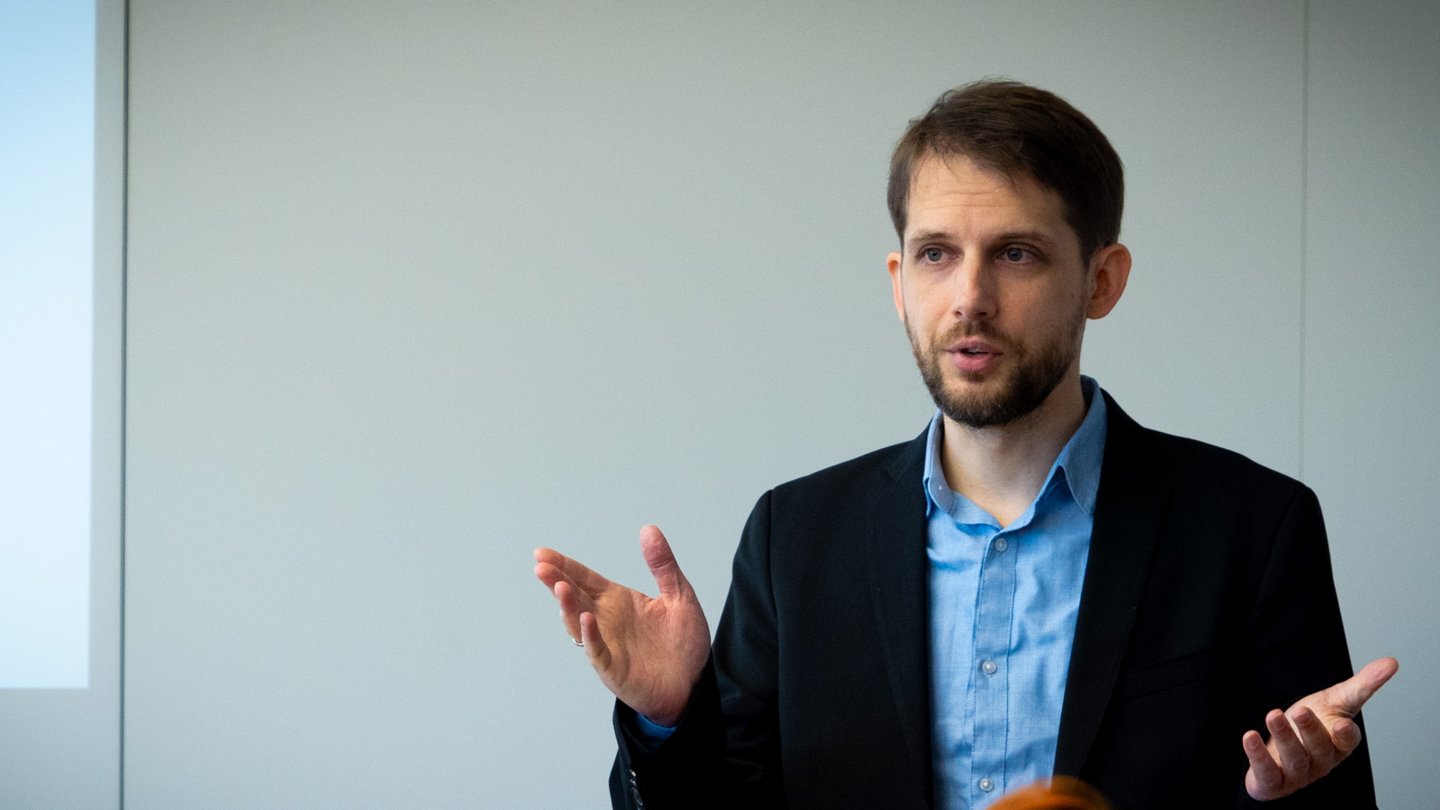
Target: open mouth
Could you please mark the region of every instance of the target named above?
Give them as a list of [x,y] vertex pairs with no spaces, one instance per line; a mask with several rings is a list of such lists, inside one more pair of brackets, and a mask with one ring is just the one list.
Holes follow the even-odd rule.
[[952,357],[951,361],[958,370],[968,373],[978,373],[986,371],[998,363],[1002,352],[995,347],[982,340],[970,339],[953,344],[945,350]]

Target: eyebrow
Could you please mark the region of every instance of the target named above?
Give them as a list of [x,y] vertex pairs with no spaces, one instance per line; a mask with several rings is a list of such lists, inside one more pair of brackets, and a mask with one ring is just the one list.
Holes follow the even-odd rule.
[[[1029,230],[1006,231],[996,236],[994,242],[1028,241],[1039,243],[1052,248],[1058,246],[1057,241],[1043,231]],[[935,241],[950,242],[954,241],[953,237],[949,232],[938,230],[928,230],[917,233],[906,239],[904,244],[907,249],[921,243]]]
[[935,241],[951,241],[951,237],[947,232],[934,230],[918,232],[906,239],[904,243],[907,248],[913,246],[917,243]]

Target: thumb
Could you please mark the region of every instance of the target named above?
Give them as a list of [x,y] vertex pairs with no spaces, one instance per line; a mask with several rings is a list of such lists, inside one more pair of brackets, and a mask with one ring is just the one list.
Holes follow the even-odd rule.
[[642,555],[656,582],[661,598],[675,598],[688,589],[689,584],[681,570],[665,537],[657,526],[647,525],[641,529],[640,536]]
[[1385,657],[1370,662],[1352,677],[1337,686],[1337,703],[1352,716],[1360,711],[1362,707],[1398,670],[1399,664],[1395,658]]

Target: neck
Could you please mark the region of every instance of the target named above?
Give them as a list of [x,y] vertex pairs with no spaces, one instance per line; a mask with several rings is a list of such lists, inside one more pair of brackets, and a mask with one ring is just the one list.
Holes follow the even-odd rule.
[[1071,372],[1033,412],[1008,424],[982,428],[968,427],[945,417],[941,453],[942,468],[950,486],[998,519],[1006,527],[1024,513],[1035,498],[1057,456],[1084,419],[1085,407],[1077,370]]

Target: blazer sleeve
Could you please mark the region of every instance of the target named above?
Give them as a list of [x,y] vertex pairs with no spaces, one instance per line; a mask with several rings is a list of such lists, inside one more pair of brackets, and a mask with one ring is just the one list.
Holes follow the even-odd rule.
[[656,746],[638,735],[634,710],[617,701],[613,720],[619,749],[610,778],[612,806],[629,810],[662,810],[712,805],[721,796],[724,806],[783,807],[777,724],[777,653],[775,603],[770,584],[770,492],[765,493],[751,513],[734,559],[732,582],[711,654],[690,702],[673,735]]
[[[1353,672],[1340,614],[1321,509],[1313,491],[1301,485],[1285,513],[1263,573],[1248,633],[1250,683],[1245,710],[1259,731],[1265,713],[1274,708],[1286,709],[1297,699],[1350,677]],[[1237,802],[1238,808],[1376,808],[1376,803],[1367,743],[1362,740],[1361,746],[1326,777],[1284,799],[1263,803],[1252,800],[1241,785]]]
[[612,806],[617,809],[636,810],[692,807],[700,805],[702,797],[715,788],[720,778],[719,768],[724,756],[723,729],[712,661],[707,663],[686,712],[672,736],[657,745],[638,734],[635,711],[617,700],[613,723],[619,747],[609,782]]

